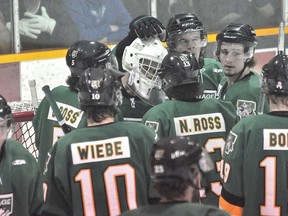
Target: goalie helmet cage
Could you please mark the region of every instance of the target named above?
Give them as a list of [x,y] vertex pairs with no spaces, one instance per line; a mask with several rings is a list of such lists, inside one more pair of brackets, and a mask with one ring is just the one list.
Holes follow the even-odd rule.
[[11,139],[15,139],[20,143],[37,159],[38,159],[38,150],[35,144],[35,133],[32,122],[33,118],[35,114],[35,109],[33,106],[31,101],[16,101],[12,102],[8,102],[8,103],[11,108],[13,117],[14,117],[15,123],[14,131]]

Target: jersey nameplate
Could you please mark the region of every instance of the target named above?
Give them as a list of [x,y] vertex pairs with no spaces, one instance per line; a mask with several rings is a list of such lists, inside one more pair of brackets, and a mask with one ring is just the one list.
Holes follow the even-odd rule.
[[[69,105],[59,102],[57,102],[57,104],[65,121],[65,123],[72,127],[77,128],[80,122],[83,115],[83,111],[82,113],[81,110]],[[49,108],[48,119],[53,121],[57,121],[57,120],[51,108],[51,107]]]
[[104,140],[76,143],[71,144],[71,148],[73,164],[80,164],[93,162],[97,162],[111,160],[125,158],[129,158],[130,156],[130,150],[129,141],[128,137],[119,137],[115,138],[109,139]]
[[263,132],[263,136],[264,144],[263,149],[266,150],[288,150],[288,129],[264,129]]
[[178,136],[185,136],[190,135],[201,134],[210,133],[225,132],[226,129],[224,119],[221,113],[210,113],[212,114],[198,115],[194,115],[175,118],[174,119],[175,128],[177,137]]

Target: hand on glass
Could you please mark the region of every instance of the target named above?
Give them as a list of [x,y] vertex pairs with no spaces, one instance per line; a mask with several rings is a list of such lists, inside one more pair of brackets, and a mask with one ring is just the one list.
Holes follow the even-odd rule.
[[42,32],[46,32],[50,34],[50,35],[52,34],[56,24],[56,22],[54,19],[50,18],[46,11],[46,9],[45,7],[41,7],[41,9],[42,15],[32,14],[34,13],[26,12],[25,11],[24,16],[26,16],[31,24],[33,24],[33,27],[37,29]]

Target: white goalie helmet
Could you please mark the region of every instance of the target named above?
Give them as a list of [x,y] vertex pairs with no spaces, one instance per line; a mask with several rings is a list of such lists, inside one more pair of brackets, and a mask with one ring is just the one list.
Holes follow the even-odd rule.
[[161,81],[158,75],[159,70],[161,67],[161,63],[164,58],[168,53],[166,49],[158,38],[154,38],[142,40],[138,38],[131,43],[131,45],[126,47],[123,54],[122,63],[123,69],[129,73],[128,88],[135,94],[145,102],[151,105],[155,105],[160,103],[165,100],[165,93],[161,89]]

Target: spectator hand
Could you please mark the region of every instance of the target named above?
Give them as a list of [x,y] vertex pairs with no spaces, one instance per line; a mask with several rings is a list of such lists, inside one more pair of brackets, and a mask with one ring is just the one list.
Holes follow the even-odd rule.
[[[39,34],[42,32],[35,27],[35,23],[31,22],[31,20],[29,19],[22,19],[20,20],[19,21],[19,30],[20,34],[28,37],[33,39],[37,39]],[[6,25],[9,31],[11,31],[11,22],[8,22]]]
[[56,22],[54,19],[50,18],[46,11],[46,9],[45,7],[41,7],[41,9],[42,15],[39,15],[33,14],[29,12],[25,12],[24,15],[29,18],[30,22],[33,22],[34,26],[39,30],[42,32],[46,32],[50,34],[50,36],[53,32],[56,24]]
[[140,39],[144,38],[155,37],[159,37],[159,38],[162,42],[166,41],[166,30],[162,23],[157,19],[155,17],[144,15],[137,17],[131,21],[129,27],[130,31],[134,31]]

